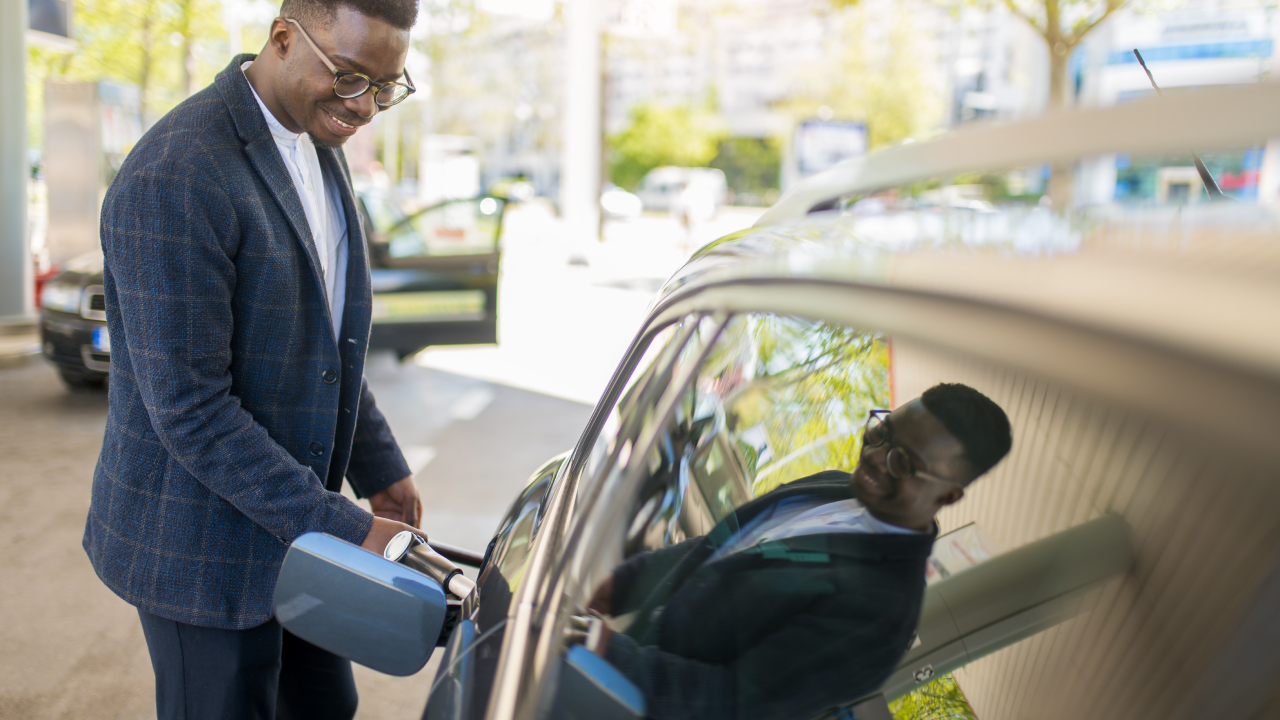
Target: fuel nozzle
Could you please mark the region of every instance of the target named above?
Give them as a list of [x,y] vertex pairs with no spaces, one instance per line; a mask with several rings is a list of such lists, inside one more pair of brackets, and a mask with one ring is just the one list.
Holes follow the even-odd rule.
[[460,599],[465,599],[475,589],[475,584],[463,574],[461,569],[430,547],[428,543],[415,533],[408,531],[402,531],[392,538],[384,550],[384,557],[389,560],[403,564],[434,579],[449,593]]

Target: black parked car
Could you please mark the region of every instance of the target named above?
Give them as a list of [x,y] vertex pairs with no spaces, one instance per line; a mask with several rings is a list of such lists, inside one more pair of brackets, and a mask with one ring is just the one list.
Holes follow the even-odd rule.
[[62,379],[71,389],[102,387],[109,375],[111,345],[106,323],[102,255],[90,254],[71,261],[61,273],[45,284],[41,292],[41,337],[44,355],[56,366]]
[[[285,559],[276,590],[276,615],[292,632],[370,667],[401,676],[416,672],[443,645],[423,718],[889,718],[887,702],[951,672],[978,718],[1264,717],[1280,706],[1275,643],[1280,587],[1280,449],[1280,344],[1271,328],[1280,299],[1280,221],[1264,210],[1236,202],[1181,208],[1112,208],[1084,219],[1065,218],[1034,206],[993,213],[908,209],[873,215],[841,211],[876,190],[966,171],[1039,166],[1051,141],[1054,162],[1128,150],[1158,154],[1266,140],[1277,132],[1280,85],[1265,82],[977,129],[868,156],[801,183],[752,228],[705,247],[664,287],[573,449],[534,472],[480,558],[441,547],[453,560],[478,566],[477,583],[459,582],[450,564],[405,534],[381,557],[318,532],[299,537]],[[691,555],[753,499],[825,469],[853,469],[870,409],[896,407],[939,381],[965,382],[999,402],[1014,423],[1012,454],[941,514],[917,631],[892,675],[878,690],[851,684],[849,648],[858,642],[822,598],[850,593],[830,574],[836,543],[763,542],[724,557]],[[794,601],[790,623],[761,622]],[[856,589],[871,599],[881,589],[871,581]]]
[[[406,215],[387,197],[374,192],[358,192],[358,204],[370,251],[373,310],[370,349],[392,350],[402,359],[432,345],[496,343],[497,301],[501,234],[506,201],[491,197],[446,201]],[[101,387],[108,379],[110,367],[110,340],[106,326],[101,254],[92,254],[76,259],[42,289],[41,332],[45,356],[56,365],[64,382],[71,388]]]

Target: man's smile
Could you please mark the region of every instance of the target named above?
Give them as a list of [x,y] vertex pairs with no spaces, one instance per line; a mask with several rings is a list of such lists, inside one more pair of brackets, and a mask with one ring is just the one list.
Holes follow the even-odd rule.
[[329,116],[340,125],[347,128],[355,128],[356,126],[344,122],[340,120],[332,115]]
[[363,121],[356,121],[353,117],[352,121],[345,121],[326,109],[320,108],[327,119],[329,132],[335,135],[346,137],[354,134],[357,130],[368,122],[367,120]]
[[853,474],[854,481],[864,490],[878,496],[883,496],[888,494],[891,490],[890,482],[888,478],[877,479],[865,470],[861,462],[855,470]]

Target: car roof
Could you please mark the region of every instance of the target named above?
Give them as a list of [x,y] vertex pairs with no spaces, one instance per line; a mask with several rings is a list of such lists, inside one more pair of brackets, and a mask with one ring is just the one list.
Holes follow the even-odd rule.
[[1280,215],[1265,207],[1223,203],[1193,208],[1112,213],[1112,217],[1065,219],[1039,208],[996,214],[908,212],[863,218],[828,211],[799,220],[733,234],[702,249],[662,287],[657,306],[715,283],[779,280],[873,286],[1015,308],[1100,331],[1116,333],[1209,356],[1280,378],[1280,333],[1259,332],[1258,313],[1280,308]]
[[1258,318],[1280,306],[1280,206],[1222,202],[1163,208],[1113,206],[1062,215],[1041,207],[1007,209],[994,213],[930,209],[870,215],[818,210],[839,199],[966,171],[1004,169],[1085,158],[1107,153],[1155,154],[1254,146],[1280,134],[1280,83],[1206,89],[1099,109],[1062,111],[1023,122],[970,127],[935,141],[898,146],[846,162],[800,183],[764,214],[755,227],[730,235],[703,248],[663,286],[655,306],[715,283],[782,280],[877,286],[1014,308],[1075,324],[1180,349],[1280,379],[1280,334],[1260,331]]
[[798,184],[782,196],[758,221],[757,227],[798,219],[820,205],[842,196],[892,188],[912,182],[970,172],[1062,163],[1113,153],[1127,153],[1135,155],[1185,154],[1189,148],[1204,151],[1246,146],[1280,135],[1280,84],[1267,82],[1249,85],[1202,88],[1155,97],[1147,97],[1110,107],[1060,110],[1012,123],[980,123],[969,125],[931,142],[902,144],[841,163]]

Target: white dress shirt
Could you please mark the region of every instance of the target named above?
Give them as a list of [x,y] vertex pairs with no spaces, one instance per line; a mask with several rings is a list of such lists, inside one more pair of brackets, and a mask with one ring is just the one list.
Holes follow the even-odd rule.
[[[309,135],[290,132],[276,119],[250,84],[253,93],[302,202],[324,277],[325,291],[331,313],[335,340],[339,337],[345,303],[346,273],[348,254],[348,236],[346,219],[336,179],[323,172],[314,146]],[[252,65],[250,61],[241,65],[242,72]]]
[[714,553],[708,561],[714,561],[765,542],[811,534],[852,533],[891,534],[923,534],[924,532],[896,526],[876,519],[857,498],[828,502],[802,495],[781,501],[751,520],[734,536]]

